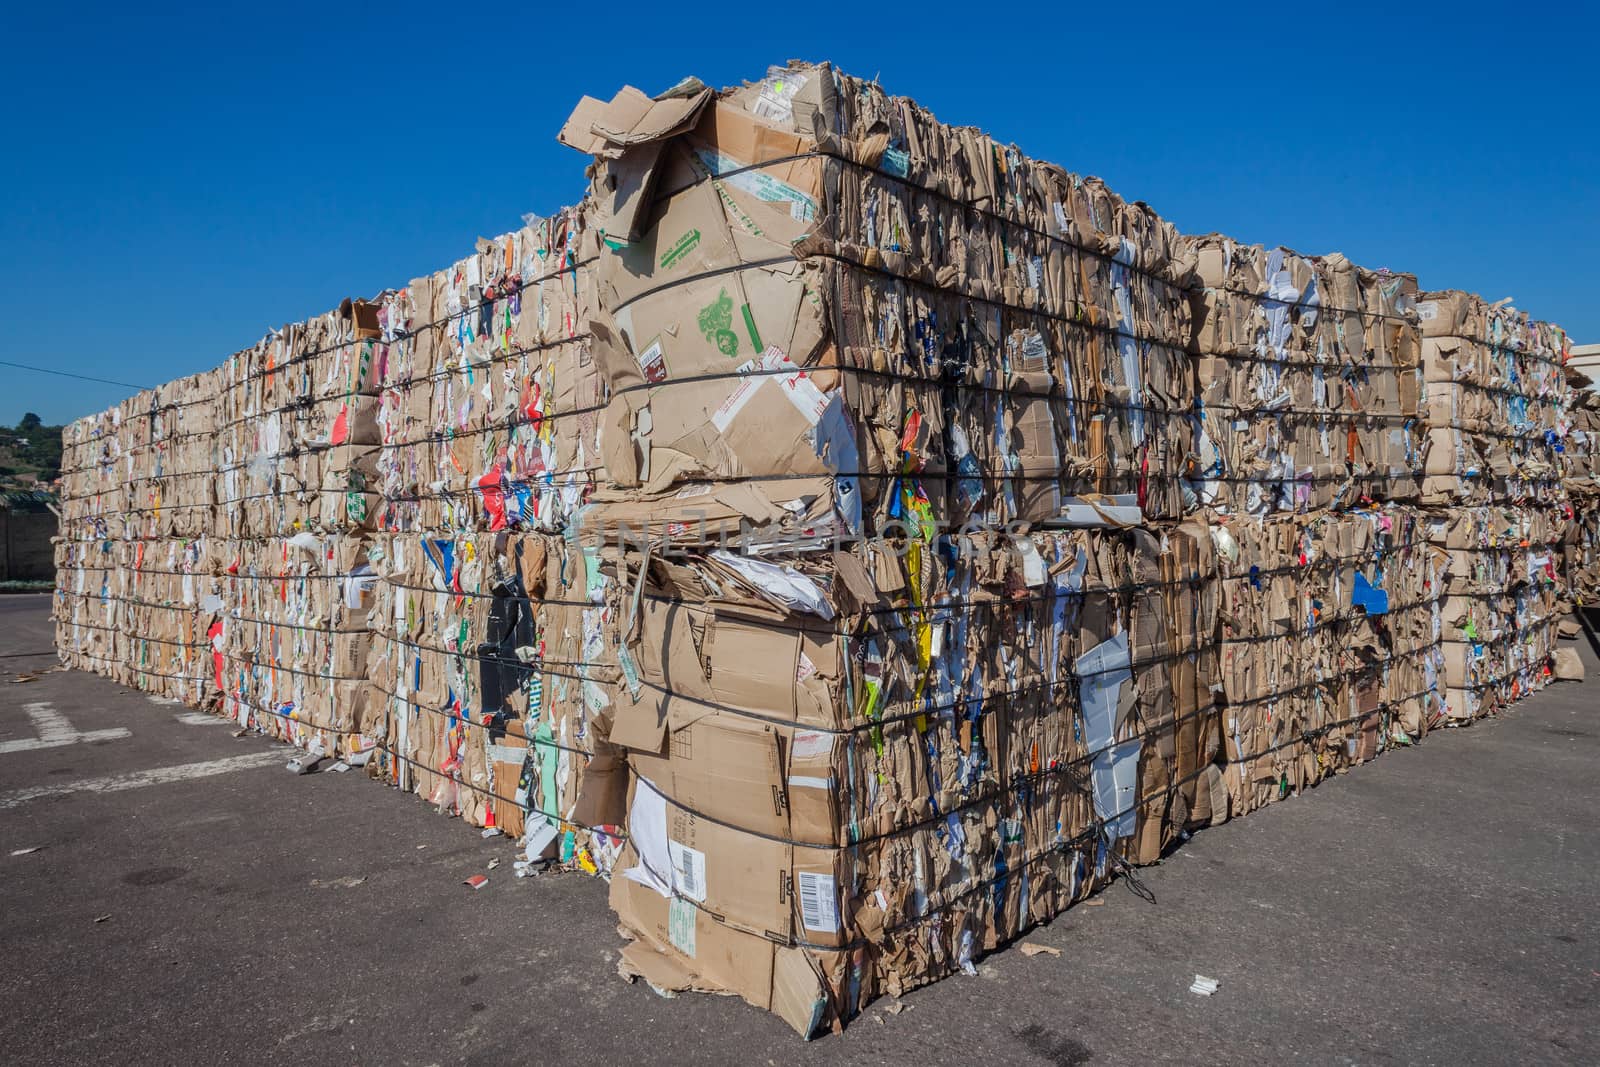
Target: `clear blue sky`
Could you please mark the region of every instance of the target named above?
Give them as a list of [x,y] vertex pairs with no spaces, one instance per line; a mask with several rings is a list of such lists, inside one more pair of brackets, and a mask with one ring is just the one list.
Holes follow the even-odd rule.
[[[387,4],[362,12],[323,5],[209,5],[190,14],[136,17],[94,2],[9,14],[0,47],[0,265],[0,358],[147,385],[215,365],[271,328],[441,267],[469,251],[476,236],[497,234],[581,196],[584,159],[553,139],[580,94],[607,96],[626,81],[654,93],[690,73],[717,87],[753,78],[786,58],[828,59],[930,106],[944,121],[977,124],[1035,156],[1104,178],[1126,197],[1145,200],[1183,229],[1348,256],[1364,265],[1417,272],[1425,287],[1474,289],[1565,325],[1578,341],[1600,341],[1600,94],[1589,59],[1600,18],[1575,4],[1475,9],[1468,5],[1180,4],[1050,5],[1037,15],[1016,4],[833,5]],[[127,390],[0,367],[0,425],[29,411],[59,422],[117,401]]]

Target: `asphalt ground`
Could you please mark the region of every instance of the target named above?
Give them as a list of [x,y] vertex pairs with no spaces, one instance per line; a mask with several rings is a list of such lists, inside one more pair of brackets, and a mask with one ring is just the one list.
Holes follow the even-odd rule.
[[[983,959],[978,978],[957,977],[873,1007],[843,1033],[803,1044],[781,1021],[736,999],[691,994],[668,1000],[615,974],[620,939],[600,880],[569,874],[513,879],[512,848],[356,773],[294,776],[283,769],[292,749],[209,722],[93,675],[65,671],[12,680],[54,665],[45,596],[0,597],[0,1062],[37,1064],[144,1063],[952,1063],[1080,1064],[1250,1062],[1473,1064],[1600,1063],[1600,684],[1559,683],[1496,720],[1439,734],[1290,800],[1197,835],[1169,860],[1140,872],[1154,905],[1118,885],[1025,938],[1061,952],[1027,956],[1015,946]],[[1197,972],[1220,980],[1211,998],[1188,991]],[[491,878],[479,892],[461,884],[474,872]]]

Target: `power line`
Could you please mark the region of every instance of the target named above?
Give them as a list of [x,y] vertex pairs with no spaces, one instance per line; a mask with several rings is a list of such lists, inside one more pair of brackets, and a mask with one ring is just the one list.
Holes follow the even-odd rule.
[[52,369],[33,366],[0,359],[0,365],[8,366],[36,372],[55,375],[82,380],[118,386],[138,390],[143,390],[149,387]]

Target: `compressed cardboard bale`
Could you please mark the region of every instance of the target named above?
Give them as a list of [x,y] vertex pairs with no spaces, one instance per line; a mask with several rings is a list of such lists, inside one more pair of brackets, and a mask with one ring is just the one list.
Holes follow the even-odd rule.
[[1218,655],[1226,705],[1223,721],[1231,812],[1237,815],[1293,794],[1323,778],[1378,755],[1391,744],[1420,739],[1432,718],[1438,641],[1430,621],[1437,599],[1437,576],[1430,567],[1415,508],[1393,506],[1344,514],[1326,511],[1263,518],[1218,518],[1221,638]]
[[1450,563],[1441,614],[1448,714],[1452,723],[1465,723],[1497,712],[1548,683],[1559,625],[1566,612],[1565,590],[1558,569],[1567,521],[1564,515],[1549,509],[1504,505],[1458,508],[1429,518],[1428,536],[1435,547],[1449,553]]
[[590,354],[587,309],[592,303],[594,239],[580,210],[570,208],[495,239],[481,239],[476,254],[385,297],[378,313],[387,342],[380,372],[383,385],[373,479],[375,528],[390,531],[532,528],[558,531],[585,495],[601,462],[597,438],[602,380]]
[[1536,321],[1503,301],[1491,305],[1476,295],[1457,290],[1422,293],[1416,305],[1423,329],[1422,362],[1427,436],[1423,501],[1430,504],[1516,502],[1561,505],[1561,480],[1566,467],[1562,442],[1569,430],[1567,410],[1572,394],[1563,368],[1570,343],[1559,327]]
[[386,728],[376,766],[379,776],[478,826],[494,826],[534,843],[531,853],[590,871],[609,871],[620,842],[623,790],[619,753],[606,744],[603,726],[610,721],[608,685],[617,668],[604,656],[608,618],[601,577],[578,548],[560,537],[538,533],[384,534],[374,556],[379,574],[369,669]]
[[1417,496],[1422,468],[1420,425],[1417,419],[1419,323],[1413,308],[1417,285],[1413,276],[1360,270],[1342,256],[1306,257],[1285,249],[1240,244],[1220,235],[1182,239],[1202,285],[1195,291],[1192,350],[1196,359],[1199,421],[1197,503],[1232,514],[1255,515],[1354,506],[1364,499],[1403,500]]
[[224,542],[211,546],[216,561],[210,605],[217,614],[211,630],[218,651],[213,681],[219,691],[220,712],[240,723],[302,747],[330,755],[355,755],[372,748],[371,736],[380,732],[372,718],[375,703],[365,667],[370,640],[367,624],[376,579],[367,556],[370,546],[363,535],[301,532],[287,537]]
[[1441,617],[1450,557],[1428,541],[1428,512],[1413,506],[1384,508],[1389,524],[1386,553],[1394,562],[1386,571],[1402,593],[1390,597],[1385,622],[1392,653],[1383,656],[1380,695],[1387,726],[1385,733],[1392,744],[1414,743],[1432,728],[1443,723],[1448,716]]
[[220,532],[236,538],[269,537],[308,528],[335,530],[364,528],[364,471],[377,441],[379,367],[383,344],[374,303],[346,299],[338,309],[313,319],[283,327],[224,364],[224,384],[212,455],[219,485]]
[[[631,547],[602,549],[624,623],[610,740],[629,749],[629,836],[612,883],[612,904],[642,943],[624,956],[640,974],[673,973],[684,988],[723,988],[778,1012],[801,1029],[855,1016],[863,1003],[972,966],[973,959],[1083,897],[1120,863],[1152,861],[1186,829],[1213,821],[1208,768],[1221,750],[1212,692],[1211,538],[1197,523],[1160,532],[1065,530],[1011,538],[989,531],[922,544],[869,540],[835,556],[774,562],[710,547],[649,558]],[[628,592],[642,574],[636,623],[628,621]]]
[[596,353],[611,390],[601,442],[612,487],[666,507],[699,484],[752,480],[789,518],[758,523],[772,531],[785,522],[859,536],[893,517],[904,475],[913,477],[934,522],[1060,521],[1078,498],[1092,495],[1143,518],[1177,517],[1184,510],[1179,483],[1192,453],[1187,267],[1176,260],[1176,232],[1144,206],[990,141],[978,131],[942,126],[910,102],[822,66],[774,70],[764,82],[717,95],[690,91],[698,100],[660,140],[608,140],[637,106],[636,90],[619,94],[612,116],[598,100],[583,103],[562,136],[585,151],[606,140],[592,171],[595,210],[611,222],[598,263]]

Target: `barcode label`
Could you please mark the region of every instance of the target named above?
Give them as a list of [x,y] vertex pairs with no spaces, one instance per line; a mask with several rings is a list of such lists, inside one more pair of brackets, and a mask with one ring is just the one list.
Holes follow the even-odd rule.
[[706,900],[706,873],[704,853],[669,839],[669,854],[673,869],[673,890],[683,896],[700,903]]
[[798,876],[799,890],[803,925],[809,930],[831,933],[839,933],[840,923],[836,894],[836,882],[834,876],[818,873],[800,872]]

